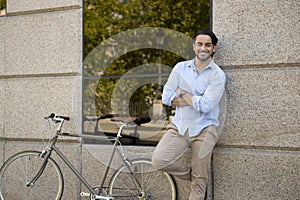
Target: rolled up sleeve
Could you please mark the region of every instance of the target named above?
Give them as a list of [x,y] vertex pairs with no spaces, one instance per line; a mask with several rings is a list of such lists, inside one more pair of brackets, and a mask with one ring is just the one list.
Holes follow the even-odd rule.
[[176,65],[173,69],[170,74],[167,82],[164,87],[162,97],[162,103],[169,106],[172,106],[172,102],[174,98],[178,97],[178,96],[175,91],[178,87],[179,83],[179,79],[178,72],[175,70],[177,69]]
[[193,96],[192,99],[192,105],[194,109],[200,112],[207,113],[212,111],[219,102],[222,97],[224,91],[224,87],[226,80],[226,78],[224,74],[217,74],[214,78],[210,83],[205,92],[202,96]]
[[169,106],[172,106],[172,103],[173,99],[177,97],[177,95],[172,93],[173,92],[168,89],[166,89],[165,91],[164,89],[164,94],[166,94],[162,96],[162,103]]

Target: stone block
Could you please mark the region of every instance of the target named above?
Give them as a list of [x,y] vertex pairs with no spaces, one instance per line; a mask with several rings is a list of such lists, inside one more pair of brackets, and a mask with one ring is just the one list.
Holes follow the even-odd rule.
[[4,87],[4,81],[0,79],[0,137],[4,137],[5,133],[3,132],[5,131],[4,126],[4,120],[5,118],[4,113],[4,109],[5,105],[4,104],[5,100]]
[[5,142],[1,141],[0,142],[0,165],[2,165],[2,162],[3,164],[5,157],[4,159],[4,155],[5,147],[4,149],[5,145]]
[[62,12],[54,12],[26,15],[8,17],[6,21],[6,35],[10,36],[5,38],[5,48],[6,63],[4,71],[4,75],[27,75],[42,74],[65,73],[73,73],[82,74],[82,10],[69,10]]
[[300,195],[300,190],[299,192],[300,184],[299,178],[300,170],[300,156],[299,152],[287,151],[257,150],[233,149],[216,149],[213,156],[214,186],[214,200],[236,200],[245,199],[249,200],[266,199],[298,199]]
[[4,71],[5,59],[5,42],[4,42],[6,38],[5,35],[5,17],[0,18],[0,45],[1,43],[0,48],[0,76],[3,75]]
[[243,0],[238,1],[234,0],[222,1],[224,0],[213,0],[213,30],[220,39],[219,48],[216,54],[216,60],[221,66],[240,65],[273,64],[278,63],[299,63],[300,59],[299,48],[299,34],[300,28],[298,20],[299,14],[300,1],[296,0],[285,0],[281,1],[265,0],[267,1],[255,0],[251,1]]
[[[66,165],[58,156],[57,154],[53,152],[51,157],[57,162],[62,171],[64,178],[64,185],[63,200],[74,199],[79,199],[79,194],[78,189],[80,186],[79,180],[77,178]],[[46,147],[48,141],[42,142],[44,143],[32,142],[23,142],[19,141],[21,142],[7,142],[5,145],[5,160],[9,158],[9,156],[10,156],[20,151],[27,150],[35,150],[40,151],[45,147]],[[80,171],[81,163],[80,156],[81,158],[80,144],[57,143],[58,148],[59,148],[70,161],[74,166],[76,169]]]
[[50,129],[49,124],[44,118],[53,112],[59,115],[66,115],[70,116],[71,120],[65,122],[63,129],[66,132],[74,132],[78,133],[81,129],[81,77],[64,77],[34,78],[29,79],[15,78],[17,79],[12,78],[5,81],[4,117],[5,137],[10,138],[48,138],[53,135],[57,124],[51,124],[52,129]]
[[300,78],[300,68],[296,67],[283,67],[275,68],[241,69],[226,70],[227,77],[226,96],[227,97],[225,123],[219,142],[219,144],[226,145],[239,145],[289,147],[300,147],[299,139],[300,137],[300,122],[299,118],[300,108],[300,94],[299,90]]
[[14,13],[17,12],[25,12],[38,10],[42,10],[67,7],[75,6],[82,7],[82,1],[80,0],[61,0],[45,1],[33,0],[27,1],[11,0],[7,0],[7,10],[8,14]]
[[[3,76],[4,71],[5,61],[5,55],[4,51],[5,47],[4,43],[5,39],[5,20],[4,16],[2,19],[0,16],[0,36],[1,34],[0,41],[0,78],[2,74]],[[4,115],[3,117],[4,101],[4,80],[2,79],[0,79],[0,137],[3,137],[4,135],[4,126],[3,121]]]

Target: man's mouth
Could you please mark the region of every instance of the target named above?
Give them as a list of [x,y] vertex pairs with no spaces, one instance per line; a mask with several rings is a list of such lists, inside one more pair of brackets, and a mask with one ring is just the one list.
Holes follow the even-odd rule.
[[208,52],[202,52],[204,51],[200,52],[199,53],[199,54],[204,56],[205,54],[206,56]]

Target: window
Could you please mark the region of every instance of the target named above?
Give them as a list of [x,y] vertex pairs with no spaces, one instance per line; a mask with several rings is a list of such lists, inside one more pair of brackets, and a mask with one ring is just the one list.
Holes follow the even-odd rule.
[[0,0],[0,16],[5,16],[6,14],[6,0]]
[[179,61],[188,59],[193,57],[192,47],[190,41],[192,34],[199,29],[210,29],[210,2],[206,0],[191,1],[185,0],[178,2],[171,0],[160,0],[156,1],[146,0],[116,0],[112,1],[100,0],[84,0],[84,103],[83,107],[84,121],[83,125],[85,134],[103,133],[107,135],[114,134],[118,127],[109,121],[97,122],[88,121],[88,119],[96,118],[104,114],[112,113],[127,116],[149,116],[153,121],[140,127],[134,127],[124,131],[128,135],[127,140],[129,144],[147,144],[152,145],[157,143],[163,133],[166,126],[172,118],[172,108],[161,105],[161,91],[173,66]]

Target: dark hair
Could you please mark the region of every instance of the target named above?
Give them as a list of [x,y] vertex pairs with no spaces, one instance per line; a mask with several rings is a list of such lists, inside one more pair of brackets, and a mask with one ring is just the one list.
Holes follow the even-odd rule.
[[199,35],[207,35],[211,37],[212,43],[214,46],[217,45],[218,39],[214,33],[212,31],[208,30],[200,30],[196,32],[192,38],[193,42],[194,43],[195,43],[196,37]]

